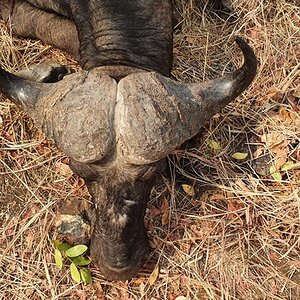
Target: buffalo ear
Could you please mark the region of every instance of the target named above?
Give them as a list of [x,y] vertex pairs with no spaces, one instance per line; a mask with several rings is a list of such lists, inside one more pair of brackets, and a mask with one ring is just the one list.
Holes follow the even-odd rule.
[[15,75],[23,78],[24,79],[36,82],[51,83],[55,83],[63,79],[63,77],[69,74],[71,74],[71,69],[66,66],[60,64],[53,61],[47,61],[38,64],[34,64],[30,65],[27,67],[22,69],[16,73],[15,74]]
[[40,92],[44,89],[46,84],[30,81],[17,76],[10,73],[1,68],[0,69],[0,92],[10,99],[16,104],[21,107],[26,111],[33,111],[39,98]]

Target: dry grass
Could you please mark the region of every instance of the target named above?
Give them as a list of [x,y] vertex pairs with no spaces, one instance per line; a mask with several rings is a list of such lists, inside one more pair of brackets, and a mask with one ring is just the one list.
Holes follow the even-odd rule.
[[[96,269],[92,269],[94,282],[92,286],[74,285],[67,271],[58,272],[53,262],[51,242],[51,225],[58,202],[68,198],[88,199],[88,195],[79,178],[64,171],[65,158],[34,126],[31,120],[7,100],[1,99],[0,107],[0,299],[174,299],[179,296],[186,297],[176,299],[300,299],[300,143],[300,119],[299,115],[300,79],[300,9],[296,1],[239,0],[231,1],[234,14],[225,20],[210,11],[203,1],[191,1],[177,0],[177,8],[182,17],[174,36],[174,77],[182,81],[199,81],[217,76],[232,69],[241,62],[241,54],[232,43],[232,36],[237,34],[247,37],[254,49],[260,62],[258,75],[252,87],[215,117],[205,127],[201,136],[184,151],[174,151],[169,163],[171,178],[163,178],[163,183],[155,188],[146,219],[153,252],[148,264],[133,281],[111,283],[104,280]],[[0,45],[1,65],[13,72],[28,64],[51,58],[57,61],[70,64],[75,63],[58,51],[35,41],[16,40],[0,25]],[[159,277],[149,283],[150,266],[156,264],[160,267]],[[247,160],[234,160],[231,155],[236,152],[248,153]],[[287,171],[280,170],[286,161],[293,161],[293,168]],[[221,150],[214,150],[209,145],[212,140],[221,144]],[[181,184],[189,184],[194,189],[185,193]],[[271,176],[269,168],[273,165],[279,171]],[[281,180],[273,179],[277,174]]]

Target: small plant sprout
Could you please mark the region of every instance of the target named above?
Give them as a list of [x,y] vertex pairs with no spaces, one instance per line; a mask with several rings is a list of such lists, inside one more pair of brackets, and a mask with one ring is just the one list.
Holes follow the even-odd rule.
[[92,283],[92,279],[91,274],[89,269],[85,267],[91,263],[90,259],[84,256],[84,255],[89,248],[85,245],[77,245],[73,246],[67,243],[63,243],[58,240],[53,240],[52,242],[55,248],[54,256],[55,262],[59,270],[61,270],[63,266],[64,260],[70,263],[69,267],[71,276],[73,280],[77,283],[83,282],[88,284]]

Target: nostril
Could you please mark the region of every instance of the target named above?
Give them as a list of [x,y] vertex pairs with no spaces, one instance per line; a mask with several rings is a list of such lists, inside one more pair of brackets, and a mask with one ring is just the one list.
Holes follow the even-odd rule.
[[126,268],[130,265],[129,264],[128,262],[124,262],[120,261],[121,262],[117,262],[113,267],[121,269]]
[[115,256],[112,261],[112,256],[102,256],[104,255],[99,256],[99,252],[97,258],[92,258],[97,267],[99,268],[102,274],[107,280],[115,281],[122,280],[120,281],[128,280],[132,279],[137,273],[139,269],[144,262],[145,254],[149,252],[144,250],[145,251],[138,251],[139,254],[131,256],[131,259],[121,258],[117,259]]
[[90,252],[92,260],[107,280],[128,280],[135,276],[141,266],[145,262],[144,259],[149,252],[148,242],[146,234],[144,235],[136,235],[134,239],[124,241],[122,238],[115,238],[104,234],[100,234],[94,230],[91,242]]
[[130,267],[130,265],[129,261],[125,260],[117,259],[116,261],[112,262],[109,266],[109,268],[114,269],[125,269]]
[[121,281],[125,280],[129,280],[133,278],[137,273],[139,269],[139,264],[137,265],[128,265],[121,268],[120,266],[116,266],[101,264],[102,265],[98,266],[100,270],[106,279],[115,281],[116,280],[121,280]]

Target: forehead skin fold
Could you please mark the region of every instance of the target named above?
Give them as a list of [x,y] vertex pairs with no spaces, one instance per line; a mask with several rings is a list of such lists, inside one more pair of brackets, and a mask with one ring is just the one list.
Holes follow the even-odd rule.
[[88,72],[82,71],[82,72],[67,76],[60,82],[55,85],[52,90],[45,95],[40,103],[38,111],[42,112],[37,121],[39,122],[46,135],[54,140],[60,149],[68,156],[79,162],[85,163],[89,163],[101,160],[112,154],[115,139],[114,124],[114,111],[116,102],[117,84],[115,80],[106,74],[98,74],[94,71]]

